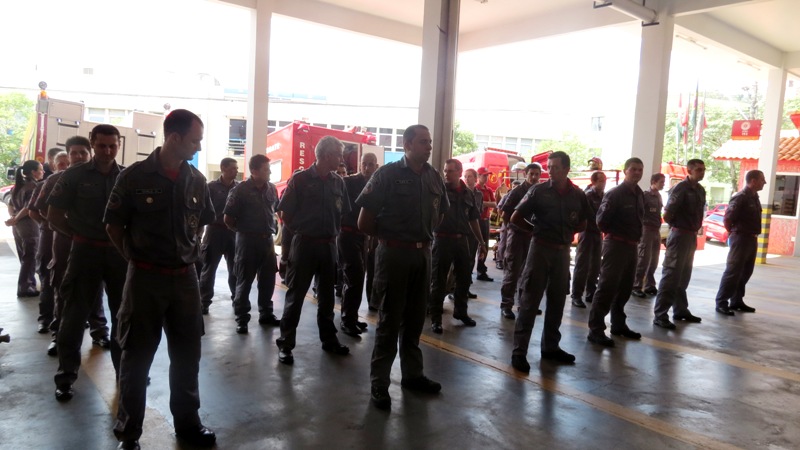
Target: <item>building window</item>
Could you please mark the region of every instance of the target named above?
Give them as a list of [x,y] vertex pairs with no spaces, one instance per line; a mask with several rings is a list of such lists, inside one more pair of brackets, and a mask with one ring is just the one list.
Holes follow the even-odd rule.
[[242,157],[244,154],[244,150],[246,139],[246,120],[242,119],[229,119],[229,131],[228,150],[230,155]]
[[773,214],[785,216],[796,217],[797,213],[798,197],[800,185],[800,176],[796,175],[776,175],[776,180],[774,186],[775,191],[774,196],[774,207]]

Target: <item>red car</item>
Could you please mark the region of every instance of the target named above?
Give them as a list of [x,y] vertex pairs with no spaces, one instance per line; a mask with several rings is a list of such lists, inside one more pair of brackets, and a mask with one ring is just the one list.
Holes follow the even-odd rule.
[[710,208],[705,212],[705,216],[707,217],[715,213],[718,213],[724,215],[725,210],[727,209],[728,203],[720,203],[713,206],[715,207]]
[[3,203],[7,204],[10,202],[10,198],[11,190],[12,189],[14,185],[10,185],[0,188],[0,199]]
[[704,218],[703,223],[705,230],[706,239],[713,239],[726,244],[728,239],[728,231],[725,229],[723,221],[724,217],[722,213],[714,213]]

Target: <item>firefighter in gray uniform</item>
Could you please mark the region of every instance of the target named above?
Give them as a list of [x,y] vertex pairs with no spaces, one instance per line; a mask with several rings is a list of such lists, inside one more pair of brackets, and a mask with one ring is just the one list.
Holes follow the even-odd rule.
[[537,163],[532,163],[525,167],[525,181],[507,194],[504,198],[504,204],[502,208],[502,214],[503,220],[506,225],[506,236],[503,266],[503,281],[501,287],[501,314],[508,319],[515,319],[515,315],[512,310],[519,290],[520,278],[526,260],[531,237],[530,231],[519,227],[511,222],[511,217],[515,209],[531,187],[538,183],[541,172],[541,166]]
[[729,253],[727,259],[726,268],[721,278],[720,285],[716,298],[716,311],[724,315],[734,315],[733,310],[744,312],[755,312],[755,308],[749,306],[744,303],[745,287],[753,272],[757,250],[757,237],[761,232],[761,207],[758,191],[762,190],[766,182],[763,172],[756,170],[746,172],[745,179],[746,186],[739,192],[733,195],[725,212],[724,219],[725,228],[730,232],[729,241]]
[[430,293],[431,269],[431,257],[430,242],[433,238],[433,231],[449,207],[449,203],[441,176],[427,161],[431,156],[432,144],[430,132],[424,125],[412,125],[405,130],[403,136],[405,155],[401,160],[386,165],[377,171],[362,192],[356,203],[362,208],[358,221],[359,229],[379,239],[376,251],[373,301],[381,306],[371,364],[371,401],[379,409],[391,408],[391,398],[388,393],[391,369],[399,346],[403,388],[437,394],[442,386],[424,376],[422,354],[419,343]]
[[611,334],[632,339],[640,339],[642,335],[628,328],[624,308],[630,297],[637,263],[636,258],[638,243],[642,233],[642,218],[644,213],[643,192],[637,184],[641,179],[644,168],[642,161],[634,157],[625,161],[623,182],[606,194],[597,213],[597,225],[605,235],[602,250],[602,265],[596,294],[590,311],[588,323],[590,330],[587,338],[590,342],[605,346],[614,347],[614,341],[605,334],[605,316],[611,311]]
[[254,155],[249,160],[250,178],[236,186],[229,194],[224,210],[224,220],[226,225],[236,232],[235,248],[236,252],[234,272],[237,283],[234,298],[234,312],[236,316],[237,333],[247,334],[250,317],[251,303],[249,298],[253,280],[257,277],[259,324],[278,326],[280,322],[274,314],[272,297],[275,287],[275,275],[277,271],[277,262],[274,247],[273,235],[276,230],[275,221],[275,208],[278,202],[277,190],[269,180],[270,174],[270,161],[265,155]]
[[224,222],[224,210],[228,195],[237,184],[236,177],[238,173],[238,168],[236,160],[232,158],[223,158],[220,163],[221,175],[217,180],[207,182],[212,202],[216,215],[215,221],[206,227],[201,246],[199,260],[202,264],[202,269],[199,273],[199,282],[203,314],[208,314],[214,293],[216,273],[220,260],[224,256],[228,271],[228,284],[231,294],[231,299],[235,299],[236,283],[236,277],[234,266],[236,237],[235,232],[229,229]]
[[461,179],[463,169],[460,161],[456,159],[448,159],[445,164],[444,171],[449,208],[445,213],[441,222],[434,230],[434,238],[432,252],[432,283],[428,309],[431,316],[431,330],[440,335],[443,331],[442,325],[443,303],[446,292],[445,284],[451,267],[453,265],[455,280],[453,318],[461,321],[465,326],[476,326],[476,321],[467,314],[467,300],[471,278],[472,256],[469,252],[469,238],[479,241],[480,255],[485,255],[486,248],[483,242],[479,223],[481,208],[476,201],[476,196]]
[[177,438],[194,446],[209,447],[215,443],[215,434],[202,425],[198,412],[200,405],[198,377],[203,325],[198,281],[195,265],[199,252],[199,237],[202,227],[214,221],[215,216],[205,177],[188,163],[200,149],[203,132],[202,121],[190,111],[177,108],[164,119],[164,144],[143,161],[134,164],[120,174],[108,203],[104,220],[109,236],[128,262],[124,299],[119,312],[119,336],[122,349],[119,383],[119,403],[114,433],[121,442],[120,448],[138,448],[146,406],[146,386],[148,373],[163,332],[169,348],[170,407]]
[[660,229],[661,225],[661,213],[663,206],[660,191],[664,188],[665,176],[659,172],[651,176],[650,183],[650,189],[643,193],[645,209],[643,220],[642,236],[638,248],[638,262],[633,286],[632,295],[642,298],[648,295],[656,295],[657,291],[654,273],[658,264],[661,241]]
[[358,229],[357,222],[360,209],[355,203],[356,199],[378,167],[376,155],[371,153],[362,154],[360,172],[343,178],[347,189],[350,206],[350,211],[342,215],[341,230],[337,238],[337,246],[343,277],[341,320],[340,328],[345,334],[356,337],[365,331],[368,324],[358,320],[358,312],[363,297],[365,277],[367,266],[367,255],[369,238]]
[[47,217],[52,227],[71,238],[72,243],[65,275],[59,291],[64,303],[57,338],[59,367],[55,376],[56,398],[61,401],[69,400],[73,396],[72,385],[76,379],[81,360],[80,350],[84,332],[84,325],[92,310],[98,292],[104,283],[111,320],[110,350],[114,368],[119,376],[120,348],[117,342],[118,311],[120,306],[125,278],[126,262],[109,239],[103,224],[103,216],[106,204],[118,175],[122,169],[115,161],[120,142],[119,130],[111,125],[98,125],[92,130],[90,140],[95,156],[88,162],[76,165],[65,170],[54,187],[47,201],[49,206]]
[[511,218],[511,223],[524,230],[531,230],[533,235],[522,276],[520,299],[520,311],[515,324],[511,365],[521,372],[530,372],[530,367],[526,357],[537,311],[546,290],[547,300],[541,343],[541,358],[561,363],[573,363],[576,358],[559,347],[561,336],[559,330],[569,286],[570,247],[574,233],[585,230],[589,209],[585,194],[567,178],[571,161],[566,153],[558,151],[549,155],[548,162],[549,181],[532,187],[520,203]]
[[606,174],[598,171],[591,174],[591,184],[584,192],[586,196],[590,209],[586,230],[579,234],[573,274],[571,300],[572,305],[579,308],[586,308],[583,298],[584,292],[586,293],[586,302],[592,302],[596,290],[597,280],[600,270],[602,243],[602,236],[596,221],[596,214],[603,199],[606,182]]
[[669,320],[668,313],[671,307],[673,311],[673,319],[696,323],[701,322],[701,318],[692,315],[688,308],[688,300],[686,292],[690,281],[697,240],[697,232],[701,228],[704,215],[704,207],[706,200],[705,189],[698,183],[704,178],[705,166],[703,160],[693,159],[687,162],[688,177],[672,188],[665,210],[664,219],[671,227],[667,241],[662,273],[654,308],[654,324],[665,329],[676,329],[675,324]]
[[341,162],[344,144],[333,136],[324,136],[315,147],[316,162],[309,168],[294,175],[289,182],[278,206],[285,224],[294,234],[289,252],[286,279],[288,286],[283,314],[280,324],[281,335],[276,342],[279,349],[279,362],[291,365],[294,361],[292,351],[296,345],[296,331],[299,321],[305,296],[316,274],[319,280],[317,322],[323,350],[340,355],[349,354],[349,348],[338,341],[334,320],[336,265],[337,258],[336,237],[339,233],[342,214],[350,211],[347,189],[341,177],[333,173]]

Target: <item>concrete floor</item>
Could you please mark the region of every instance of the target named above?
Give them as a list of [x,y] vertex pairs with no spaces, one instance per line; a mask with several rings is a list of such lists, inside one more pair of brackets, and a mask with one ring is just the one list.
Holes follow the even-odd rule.
[[[675,333],[652,326],[652,299],[632,298],[627,309],[631,328],[644,334],[641,343],[617,339],[616,349],[601,349],[586,342],[588,311],[567,307],[564,315],[562,347],[578,356],[575,366],[556,366],[539,360],[538,344],[542,320],[537,320],[529,358],[533,367],[530,375],[517,374],[509,365],[513,324],[499,315],[498,283],[475,282],[473,289],[480,297],[470,303],[470,313],[478,322],[477,328],[465,328],[445,317],[445,334],[432,335],[427,326],[422,339],[426,374],[444,385],[441,395],[431,397],[401,390],[399,363],[393,368],[392,412],[379,411],[369,405],[369,363],[377,315],[361,311],[370,328],[362,341],[340,334],[340,340],[351,347],[351,356],[339,357],[322,352],[317,336],[314,302],[306,302],[300,324],[294,366],[279,365],[274,341],[279,330],[252,326],[249,335],[237,335],[228,295],[217,295],[207,317],[200,376],[203,422],[217,432],[219,448],[240,449],[325,448],[388,449],[653,448],[800,448],[800,350],[798,344],[800,258],[772,258],[767,266],[757,266],[746,299],[759,312],[722,318],[715,313],[713,299],[721,273],[726,249],[711,244],[698,260],[690,289],[690,310],[703,318],[703,324],[679,324]],[[53,396],[56,359],[45,355],[50,336],[36,334],[37,299],[14,298],[18,263],[4,242],[0,242],[0,325],[11,335],[12,343],[0,345],[0,449],[111,449],[117,445],[111,430],[117,401],[113,370],[108,353],[90,345],[88,333],[83,348],[83,364],[72,401],[60,405]],[[168,399],[166,346],[163,342],[153,364],[142,447],[150,449],[180,448],[174,437]],[[282,285],[275,293],[276,313],[281,313],[285,291]],[[224,263],[218,274],[218,293],[225,284]],[[452,313],[452,303],[445,302],[446,315]],[[499,272],[493,269],[489,274],[499,281]]]

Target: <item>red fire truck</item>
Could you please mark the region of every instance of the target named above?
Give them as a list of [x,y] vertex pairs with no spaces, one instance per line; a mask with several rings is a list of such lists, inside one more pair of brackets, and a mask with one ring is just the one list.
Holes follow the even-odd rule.
[[269,134],[267,138],[267,156],[270,160],[271,170],[271,180],[277,187],[279,194],[283,192],[289,179],[296,170],[310,167],[315,161],[314,149],[318,142],[325,136],[334,136],[343,142],[345,146],[343,157],[349,175],[357,172],[360,159],[364,153],[375,153],[379,165],[383,165],[384,157],[384,148],[373,145],[375,141],[374,135],[357,132],[353,130],[338,130],[315,126],[301,121],[295,121],[290,124]]

